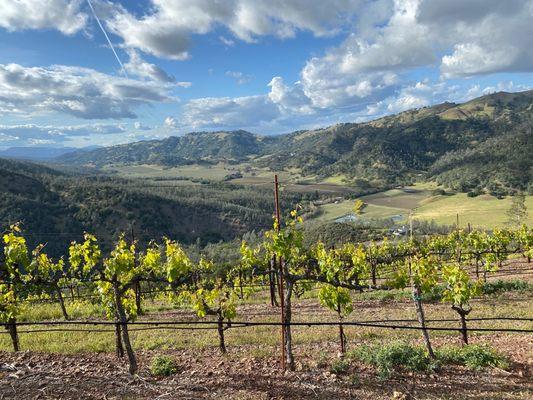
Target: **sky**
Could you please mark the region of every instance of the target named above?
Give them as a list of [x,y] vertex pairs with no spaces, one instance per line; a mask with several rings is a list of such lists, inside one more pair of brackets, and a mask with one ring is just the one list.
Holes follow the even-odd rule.
[[140,140],[155,139],[197,131],[245,129],[258,134],[277,134],[347,122],[363,122],[385,115],[448,101],[461,102],[497,91],[521,91],[533,88],[533,0],[129,0],[0,0],[0,148],[24,146],[82,147],[92,145],[110,145]]

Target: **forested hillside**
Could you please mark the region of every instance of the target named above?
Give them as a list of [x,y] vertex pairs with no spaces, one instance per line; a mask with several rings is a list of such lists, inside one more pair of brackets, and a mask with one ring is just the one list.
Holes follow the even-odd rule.
[[361,124],[341,124],[323,129],[296,132],[272,137],[260,136],[244,131],[201,133],[191,133],[181,137],[172,137],[159,141],[140,142],[100,149],[89,152],[76,152],[61,156],[57,160],[62,163],[80,165],[142,164],[177,165],[206,162],[210,163],[223,162],[237,163],[246,160],[273,170],[296,168],[304,175],[322,178],[343,175],[356,186],[381,188],[411,182],[413,178],[435,180],[456,190],[500,194],[511,193],[518,190],[531,192],[533,143],[531,129],[533,122],[533,91],[517,93],[497,93],[481,97],[463,104],[447,103],[406,112]]
[[89,152],[81,151],[69,153],[58,157],[58,161],[69,164],[82,164],[99,166],[124,163],[137,164],[155,164],[171,166],[204,162],[232,161],[236,162],[241,161],[252,155],[256,155],[262,152],[264,147],[264,143],[270,139],[244,131],[233,131],[231,132],[195,132],[179,137],[171,137],[161,140],[146,141],[97,149]]
[[[104,248],[121,232],[130,232],[130,222],[135,222],[134,235],[145,242],[153,238],[167,236],[183,243],[192,243],[199,239],[203,243],[232,239],[248,231],[264,229],[271,225],[273,204],[272,191],[227,184],[215,184],[176,186],[162,186],[102,176],[86,176],[61,173],[41,165],[0,159],[0,223],[4,228],[16,221],[22,221],[26,232],[31,236],[31,243],[46,242],[48,251],[53,254],[63,254],[70,240],[81,238],[84,231],[95,233],[104,241]],[[285,193],[282,200],[282,208],[287,209],[292,208],[303,198],[300,194]]]

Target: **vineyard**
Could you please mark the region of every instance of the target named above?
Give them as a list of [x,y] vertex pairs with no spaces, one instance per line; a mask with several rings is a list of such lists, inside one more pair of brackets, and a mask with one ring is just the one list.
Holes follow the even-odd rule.
[[[74,341],[90,341],[89,336],[113,335],[117,364],[126,359],[129,373],[135,376],[140,372],[135,344],[143,334],[166,337],[187,332],[199,338],[206,332],[216,332],[218,350],[221,356],[233,351],[227,343],[233,334],[243,341],[254,339],[259,345],[268,343],[279,351],[276,369],[291,371],[298,370],[298,341],[294,342],[294,330],[308,329],[313,334],[336,331],[337,370],[341,368],[354,350],[352,338],[357,330],[388,332],[394,331],[407,338],[418,336],[423,345],[420,349],[425,365],[438,365],[443,356],[433,341],[443,334],[456,335],[468,350],[474,334],[531,334],[533,318],[528,309],[514,315],[507,312],[469,317],[474,310],[487,310],[482,301],[490,282],[496,278],[526,277],[533,272],[530,262],[533,255],[533,230],[525,226],[515,230],[457,230],[447,235],[414,236],[398,241],[385,240],[369,243],[348,243],[332,249],[319,242],[311,248],[303,247],[302,220],[294,210],[282,225],[276,219],[272,230],[265,233],[261,244],[241,243],[241,260],[236,263],[217,263],[206,258],[192,259],[177,242],[166,238],[146,244],[139,243],[122,235],[111,252],[104,255],[95,236],[87,234],[82,242],[73,242],[64,257],[54,260],[47,255],[45,243],[29,250],[21,226],[12,224],[3,234],[3,258],[0,265],[0,322],[6,328],[0,340],[1,350],[25,351],[23,343],[44,353],[48,350],[36,337],[55,334]],[[409,300],[417,318],[358,318],[366,313],[354,299],[388,294]],[[439,318],[427,318],[426,303],[435,299],[445,304],[454,314]],[[31,310],[50,306],[61,312],[62,318],[31,318]],[[269,312],[255,314],[252,308],[262,302]],[[315,299],[324,311],[317,310],[310,303],[300,304],[302,300]],[[73,307],[74,303],[92,309],[86,316]],[[312,313],[298,314],[306,307],[313,307]],[[180,310],[173,314],[164,310]]]

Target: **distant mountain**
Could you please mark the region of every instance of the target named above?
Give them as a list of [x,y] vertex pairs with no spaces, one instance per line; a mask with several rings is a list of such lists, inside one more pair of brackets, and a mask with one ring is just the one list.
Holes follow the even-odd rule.
[[255,135],[245,130],[226,132],[195,132],[179,137],[171,137],[161,140],[144,141],[87,151],[70,153],[57,157],[55,161],[69,164],[102,166],[112,164],[143,164],[180,165],[201,162],[208,162],[229,161],[238,162],[243,161],[254,155],[258,155],[263,151],[265,142],[269,142],[269,138]]
[[100,148],[100,146],[90,146],[80,149],[72,147],[12,147],[4,150],[0,150],[0,157],[6,158],[41,161],[54,159],[55,158],[71,152],[81,152],[88,151]]
[[533,191],[533,168],[532,161],[533,147],[531,130],[533,125],[533,90],[519,93],[500,92],[480,97],[463,104],[447,103],[404,112],[365,123],[353,123],[340,124],[323,129],[300,131],[278,136],[260,136],[244,131],[191,133],[182,137],[173,137],[159,141],[141,142],[99,149],[90,152],[66,154],[55,159],[61,163],[80,165],[137,164],[144,163],[168,165],[223,161],[236,163],[246,160],[276,170],[296,167],[305,175],[323,177],[343,175],[356,186],[379,188],[407,183],[420,178],[435,180],[455,189],[465,191],[485,191],[496,195],[519,190]]
[[533,91],[518,93],[497,93],[481,97],[463,104],[444,103],[436,106],[413,110],[361,124],[340,124],[324,129],[298,132],[281,136],[267,154],[259,160],[261,165],[281,169],[291,167],[300,168],[306,175],[317,175],[325,177],[342,174],[362,185],[376,186],[406,183],[422,176],[461,191],[475,190],[498,194],[507,193],[514,190],[533,190],[533,136],[531,132],[533,125]]

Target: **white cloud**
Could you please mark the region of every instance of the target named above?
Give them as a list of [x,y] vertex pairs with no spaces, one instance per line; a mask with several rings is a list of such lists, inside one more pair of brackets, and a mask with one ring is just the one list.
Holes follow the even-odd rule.
[[[138,18],[123,8],[117,6],[115,15],[107,19],[107,25],[112,32],[121,37],[127,47],[136,48],[156,56],[179,60],[189,59],[190,38],[192,34],[206,34],[221,25],[229,29],[235,37],[248,42],[254,42],[258,36],[271,35],[282,38],[293,37],[299,29],[309,31],[320,37],[338,32],[341,26],[348,24],[350,18],[356,11],[362,0],[334,0],[326,2],[319,0],[273,0],[266,2],[251,0],[230,0],[221,2],[216,0],[151,0],[152,5],[148,13]],[[230,45],[234,40],[220,37],[221,41],[226,45]]]
[[444,49],[444,54],[441,61],[441,71],[445,78],[468,76],[506,71],[533,71],[533,49],[530,42],[533,37],[533,0],[471,0],[467,1],[451,0],[422,1],[419,9],[418,18],[419,25],[427,26],[431,33],[431,39],[436,44],[440,44]]
[[174,118],[169,116],[167,117],[166,117],[164,121],[164,125],[169,128],[176,128],[178,125],[178,121]]
[[134,124],[134,128],[138,130],[150,130],[151,128],[149,126],[145,125],[142,123],[138,121],[137,120]]
[[184,108],[183,121],[184,125],[196,129],[201,127],[214,128],[226,128],[230,129],[257,126],[265,122],[269,122],[279,117],[279,108],[266,96],[244,96],[246,97],[228,98],[230,97],[218,98],[204,98],[192,100],[187,103]]
[[83,125],[61,126],[53,126],[29,124],[21,125],[0,125],[0,142],[3,147],[45,144],[51,144],[62,145],[67,142],[76,137],[90,137],[96,135],[106,135],[123,134],[126,130],[125,126],[121,124],[101,124]]
[[0,0],[0,26],[10,31],[18,31],[30,29],[53,29],[58,30],[64,34],[71,35],[79,31],[84,28],[87,22],[87,15],[81,11],[82,0]]
[[124,67],[129,74],[145,79],[169,83],[173,83],[177,81],[174,77],[169,75],[163,70],[154,64],[149,63],[143,60],[137,51],[133,50],[128,50],[129,59],[128,63],[124,64]]
[[38,112],[61,112],[85,119],[133,118],[136,116],[134,110],[138,105],[160,102],[170,101],[167,86],[156,82],[145,82],[108,75],[86,68],[56,65],[48,67],[26,67],[16,64],[0,65],[0,109],[5,113],[16,113],[29,115]]
[[304,114],[312,112],[311,101],[305,94],[303,90],[302,85],[298,82],[291,86],[286,85],[281,77],[274,77],[268,85],[271,89],[268,95],[269,99],[280,108],[281,111],[288,113],[302,113]]
[[229,77],[234,79],[238,85],[242,85],[248,83],[252,80],[253,76],[248,74],[244,74],[243,72],[237,71],[226,71],[225,75]]
[[223,36],[219,36],[219,40],[226,46],[231,47],[235,45],[235,41],[231,39],[227,38]]

